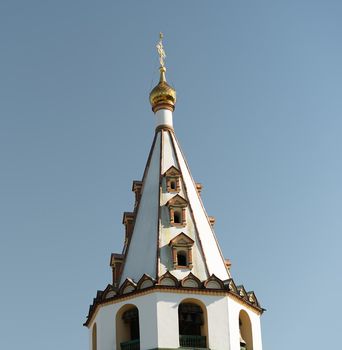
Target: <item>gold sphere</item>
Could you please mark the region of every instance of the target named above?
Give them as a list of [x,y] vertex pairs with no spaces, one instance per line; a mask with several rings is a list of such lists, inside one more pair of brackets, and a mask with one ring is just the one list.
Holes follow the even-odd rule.
[[161,109],[168,109],[172,111],[174,110],[176,101],[176,92],[174,88],[169,85],[166,81],[165,76],[166,68],[161,66],[160,71],[160,81],[152,90],[149,97],[153,112],[156,112]]

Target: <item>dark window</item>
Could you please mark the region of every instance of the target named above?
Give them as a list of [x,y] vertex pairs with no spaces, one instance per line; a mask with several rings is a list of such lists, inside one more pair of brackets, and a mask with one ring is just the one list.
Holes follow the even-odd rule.
[[181,223],[182,223],[181,217],[182,215],[180,211],[174,211],[174,223],[180,224]]
[[182,251],[178,251],[180,252],[177,252],[177,264],[178,266],[182,266],[186,267],[188,265],[187,260],[187,256],[186,252]]
[[200,306],[192,303],[182,303],[179,306],[178,314],[179,312],[179,334],[184,335],[201,336],[201,327],[203,324],[203,312]]
[[170,187],[172,190],[176,190],[177,186],[176,185],[176,180],[170,180]]
[[135,340],[140,338],[139,329],[139,319],[138,310],[137,308],[133,308],[133,309],[128,310],[123,314],[122,318],[126,324],[129,324],[130,332],[130,340]]

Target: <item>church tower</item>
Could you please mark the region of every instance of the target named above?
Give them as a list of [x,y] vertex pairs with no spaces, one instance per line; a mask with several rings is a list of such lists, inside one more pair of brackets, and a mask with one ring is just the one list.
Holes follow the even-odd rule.
[[262,350],[260,317],[264,310],[260,305],[253,291],[246,291],[242,285],[236,286],[230,272],[230,261],[224,259],[213,229],[215,219],[207,215],[201,199],[202,185],[194,181],[175,134],[173,126],[173,113],[176,102],[176,92],[166,81],[165,55],[161,36],[157,46],[160,63],[160,81],[150,94],[150,101],[155,117],[156,125],[154,137],[143,176],[141,181],[133,181],[132,191],[135,195],[134,211],[124,213],[125,238],[122,254],[111,254],[112,282],[102,291],[98,291],[89,310],[85,325],[89,330],[90,350],[131,350],[204,349],[227,350]]

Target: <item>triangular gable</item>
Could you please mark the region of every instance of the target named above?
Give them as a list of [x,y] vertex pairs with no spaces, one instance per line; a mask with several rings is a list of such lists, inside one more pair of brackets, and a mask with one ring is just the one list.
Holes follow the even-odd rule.
[[200,288],[202,284],[200,280],[190,272],[187,276],[182,279],[181,283],[182,287],[195,288]]
[[171,166],[164,174],[164,176],[181,176],[181,172],[174,166]]
[[137,287],[138,289],[142,289],[146,288],[151,287],[155,284],[155,280],[150,276],[146,274],[144,274],[139,281],[138,280]]
[[187,200],[180,196],[181,195],[177,195],[173,197],[166,203],[166,206],[169,206],[174,207],[172,206],[179,207],[184,207],[188,205],[188,204]]
[[248,301],[252,304],[257,306],[260,307],[259,303],[254,292],[253,291],[249,291],[247,294],[248,297]]
[[137,285],[136,284],[132,279],[128,278],[126,278],[126,279],[121,286],[119,290],[119,294],[126,294],[132,292],[136,289]]
[[228,290],[234,293],[238,294],[238,291],[235,283],[233,279],[229,279],[228,282]]
[[172,239],[170,241],[169,245],[172,246],[176,245],[179,246],[191,246],[194,244],[194,240],[193,240],[188,236],[184,233],[182,232]]
[[113,287],[112,285],[108,284],[106,288],[103,292],[102,297],[103,301],[104,299],[108,299],[114,297],[116,295],[116,291]]
[[224,289],[224,284],[222,280],[221,280],[213,274],[204,282],[204,284],[205,288],[212,289]]
[[175,287],[178,286],[179,281],[178,280],[175,276],[168,271],[162,275],[158,280],[158,284],[160,285],[175,286]]
[[248,300],[247,293],[243,285],[238,285],[240,286],[237,286],[238,293],[240,297],[246,300]]

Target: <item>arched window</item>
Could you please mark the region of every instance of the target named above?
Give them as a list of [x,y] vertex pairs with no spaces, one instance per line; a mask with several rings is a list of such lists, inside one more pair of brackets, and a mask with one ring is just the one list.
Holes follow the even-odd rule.
[[177,254],[177,265],[180,267],[186,267],[188,266],[187,257],[187,253],[184,251],[178,251]]
[[92,350],[97,350],[97,326],[95,322],[92,329]]
[[202,348],[206,348],[206,316],[205,316],[201,306],[197,303],[184,301],[180,304],[178,310],[179,323],[179,327],[180,347]]
[[252,328],[250,319],[246,311],[242,310],[241,309],[239,316],[239,320],[240,340],[240,350],[253,350],[253,349]]
[[140,350],[140,342],[139,319],[139,313],[137,307],[133,305],[124,305],[118,312],[116,316],[116,327],[117,345],[117,349],[126,350]]

